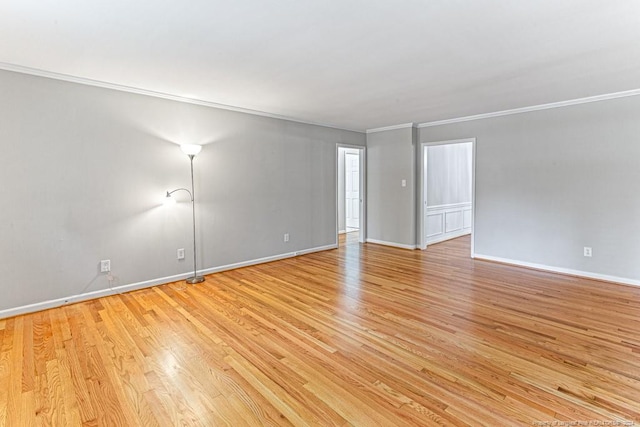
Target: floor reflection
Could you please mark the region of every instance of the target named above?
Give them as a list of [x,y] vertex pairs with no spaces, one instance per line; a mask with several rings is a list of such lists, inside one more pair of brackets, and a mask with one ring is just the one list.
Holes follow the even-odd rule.
[[361,264],[360,255],[361,245],[359,242],[359,233],[357,229],[354,231],[350,231],[339,236],[339,246],[341,251],[343,251],[341,271],[343,276],[341,297],[339,303],[340,307],[347,313],[354,314],[357,312],[360,303],[362,282],[361,273]]

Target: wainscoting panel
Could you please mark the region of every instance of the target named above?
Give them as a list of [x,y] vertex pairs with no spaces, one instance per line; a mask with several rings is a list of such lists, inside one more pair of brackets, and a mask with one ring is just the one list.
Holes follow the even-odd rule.
[[463,211],[463,228],[468,229],[469,229],[469,233],[470,231],[472,223],[472,211],[471,206],[470,204],[468,208]]
[[427,245],[458,237],[471,233],[472,213],[472,207],[471,203],[459,203],[461,204],[441,205],[427,207],[426,216],[426,241]]
[[457,210],[453,211],[445,212],[445,233],[451,233],[462,229],[462,219],[463,215],[461,210]]
[[444,231],[444,213],[440,212],[440,213],[431,214],[427,214],[427,237],[436,236],[442,235]]

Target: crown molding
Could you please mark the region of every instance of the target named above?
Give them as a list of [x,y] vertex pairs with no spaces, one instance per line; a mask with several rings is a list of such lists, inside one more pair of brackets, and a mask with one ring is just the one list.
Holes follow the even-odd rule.
[[223,104],[166,93],[113,83],[60,73],[18,65],[4,62],[0,62],[0,70],[8,71],[74,83],[147,96],[180,102],[242,113],[305,124],[330,128],[338,130],[348,131],[360,133],[365,133],[361,130],[343,128],[328,124],[307,121],[276,114]]
[[[196,105],[282,120],[352,132],[363,133],[362,130],[345,128],[323,123],[302,120],[282,115],[223,104],[156,91],[70,75],[28,67],[10,63],[0,62],[0,70],[15,72],[85,85],[109,89]],[[365,130],[366,134],[413,127],[423,128],[510,115],[556,108],[627,97],[640,95],[640,89],[630,90],[569,100],[474,115],[422,123],[417,124],[413,122]]]
[[367,134],[392,130],[415,127],[416,125],[415,123],[411,122],[412,123],[407,123],[389,126],[371,129],[367,129],[366,132]]
[[601,101],[640,95],[640,89],[636,89],[626,91],[581,98],[570,100],[519,108],[475,115],[457,118],[421,123],[416,126],[419,128],[423,128],[483,119],[503,116],[530,112],[563,107],[582,104]]

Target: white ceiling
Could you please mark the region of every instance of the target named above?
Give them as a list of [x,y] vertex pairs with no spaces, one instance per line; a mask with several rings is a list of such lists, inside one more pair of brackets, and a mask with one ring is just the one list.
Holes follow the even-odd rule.
[[362,130],[410,122],[420,123],[536,105],[640,88],[640,0],[178,0],[0,0],[0,68],[15,65],[254,110],[347,129]]

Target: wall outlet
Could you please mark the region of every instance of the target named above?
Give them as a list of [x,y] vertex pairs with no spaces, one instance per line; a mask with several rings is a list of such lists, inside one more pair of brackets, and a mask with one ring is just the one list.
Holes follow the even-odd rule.
[[110,272],[111,270],[110,264],[110,260],[101,260],[100,263],[100,271],[103,273]]
[[406,179],[402,179],[401,181],[401,185],[402,187],[406,187],[407,186],[407,182]]
[[184,260],[185,258],[185,249],[183,248],[179,248],[181,249],[177,249],[177,259],[180,260]]
[[285,233],[283,237],[283,241],[285,242],[289,242],[289,233]]
[[590,247],[584,247],[584,256],[587,257],[592,257],[592,248]]

